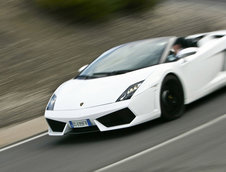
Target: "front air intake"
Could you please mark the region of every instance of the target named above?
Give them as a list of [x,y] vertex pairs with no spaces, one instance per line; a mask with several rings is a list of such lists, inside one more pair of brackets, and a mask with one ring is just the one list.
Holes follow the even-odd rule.
[[101,117],[96,120],[101,123],[105,126],[107,127],[111,127],[125,124],[129,124],[135,117],[135,115],[127,108],[120,110],[109,114]]
[[49,125],[53,132],[63,132],[64,128],[66,124],[67,123],[62,122],[49,119],[46,119]]

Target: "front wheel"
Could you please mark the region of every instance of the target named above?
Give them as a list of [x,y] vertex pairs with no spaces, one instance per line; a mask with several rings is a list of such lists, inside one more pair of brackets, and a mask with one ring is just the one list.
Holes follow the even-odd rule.
[[166,121],[173,120],[180,117],[183,114],[184,110],[184,95],[182,86],[180,82],[175,76],[171,75],[168,75],[163,81],[160,93],[160,98],[161,114],[161,118]]

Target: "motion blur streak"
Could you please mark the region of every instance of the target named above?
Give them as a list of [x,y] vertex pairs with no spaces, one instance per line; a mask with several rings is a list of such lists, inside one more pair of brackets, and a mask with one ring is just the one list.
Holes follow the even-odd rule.
[[52,92],[63,82],[75,76],[77,71],[83,64],[88,64],[99,55],[106,50],[117,45],[127,42],[153,37],[173,35],[185,35],[208,31],[218,30],[226,28],[225,12],[224,4],[217,5],[216,1],[212,2],[203,0],[187,2],[184,0],[173,0],[165,1],[151,10],[139,15],[139,17],[130,16],[117,18],[102,24],[86,24],[74,23],[69,20],[62,20],[49,15],[40,10],[30,1],[12,0],[14,1],[0,1],[0,71],[1,75],[0,80],[0,128],[15,123],[43,115],[45,106]]

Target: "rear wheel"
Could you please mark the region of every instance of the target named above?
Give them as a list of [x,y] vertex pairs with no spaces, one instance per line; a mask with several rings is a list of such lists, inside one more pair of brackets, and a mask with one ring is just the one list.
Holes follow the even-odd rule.
[[176,77],[172,75],[168,75],[163,81],[160,93],[160,97],[161,113],[161,117],[162,119],[167,121],[172,120],[178,118],[183,114],[184,110],[184,95],[182,86],[180,82]]

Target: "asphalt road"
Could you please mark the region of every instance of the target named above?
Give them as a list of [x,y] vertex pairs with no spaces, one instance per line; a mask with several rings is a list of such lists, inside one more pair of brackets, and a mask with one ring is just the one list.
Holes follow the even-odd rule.
[[[143,124],[133,128],[110,132],[100,133],[96,133],[81,135],[70,135],[63,137],[55,137],[45,136],[40,138],[13,148],[0,153],[0,172],[27,171],[52,171],[56,172],[69,171],[93,171],[99,169],[159,144],[201,125],[216,118],[226,114],[226,88],[224,88],[186,107],[186,111],[183,117],[177,120],[167,123],[163,123],[157,120]],[[143,159],[141,165],[136,165],[139,161],[135,161],[131,168],[128,164],[128,170],[139,171],[178,171],[182,172],[191,171],[205,171],[209,165],[205,162],[214,162],[210,168],[213,171],[219,171],[220,167],[226,169],[225,164],[221,159],[225,160],[225,148],[226,140],[225,135],[226,125],[224,120],[217,125],[195,134],[181,139],[172,144],[163,147],[153,154],[149,155],[148,159]],[[124,166],[120,171],[123,169],[127,170]]]
[[192,171],[197,172],[203,171],[208,172],[226,172],[226,136],[225,132],[226,128],[226,115],[217,118],[214,122],[211,121],[209,125],[205,125],[192,130],[194,132],[189,132],[189,134],[183,135],[183,140],[181,137],[171,140],[162,146],[158,146],[143,152],[139,154],[115,164],[98,171],[118,172],[116,171],[140,171],[179,172],[188,172]]

